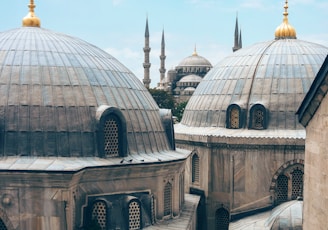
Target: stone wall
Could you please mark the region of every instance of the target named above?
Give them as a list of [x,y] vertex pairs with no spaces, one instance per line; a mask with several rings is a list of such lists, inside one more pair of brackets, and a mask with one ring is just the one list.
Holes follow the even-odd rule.
[[[198,154],[200,161],[200,179],[199,183],[191,183],[191,174],[192,170],[191,159],[187,160],[186,180],[191,188],[203,190],[206,196],[206,205],[207,223],[208,229],[214,229],[215,225],[215,213],[219,208],[223,208],[230,212],[230,216],[242,215],[254,211],[272,207],[275,200],[275,184],[278,175],[283,173],[287,175],[287,171],[295,165],[300,165],[303,170],[304,154],[304,139],[300,139],[292,141],[289,139],[278,138],[274,140],[262,140],[229,139],[229,143],[222,143],[219,138],[204,138],[204,136],[198,136],[198,139],[195,135],[191,138],[199,140],[197,141],[177,140],[177,147],[188,149]],[[291,180],[289,177],[288,194],[288,199],[291,199]]]
[[327,195],[328,189],[328,159],[327,155],[328,151],[328,147],[327,143],[328,137],[328,97],[326,96],[322,101],[320,106],[306,128],[307,138],[306,136],[305,167],[304,202],[304,216],[303,229],[313,229],[322,230],[327,228],[328,204],[328,199]]

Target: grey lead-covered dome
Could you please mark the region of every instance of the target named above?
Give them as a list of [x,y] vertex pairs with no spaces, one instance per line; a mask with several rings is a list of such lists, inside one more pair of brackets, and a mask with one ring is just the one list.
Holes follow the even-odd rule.
[[242,114],[240,122],[244,121],[242,128],[248,128],[250,111],[253,105],[263,105],[267,112],[267,125],[266,129],[302,129],[298,122],[295,114],[304,96],[308,90],[315,76],[328,53],[328,48],[317,44],[295,39],[281,39],[256,44],[247,48],[244,48],[227,57],[212,69],[207,74],[197,88],[186,107],[181,124],[193,127],[221,127],[226,128],[228,120],[226,116],[227,110],[230,105],[238,105]]
[[201,56],[200,56],[195,52],[194,54],[185,58],[181,61],[177,67],[205,67],[212,68],[212,66],[210,62],[205,58]]
[[29,27],[24,27],[0,33],[0,114],[1,146],[0,155],[5,156],[23,155],[32,156],[99,156],[98,145],[99,117],[106,107],[121,112],[126,122],[126,142],[127,154],[158,152],[170,149],[165,132],[162,125],[158,107],[146,88],[142,84],[130,71],[109,54],[88,43],[64,34],[56,33],[45,29]]
[[190,74],[192,75],[187,75],[181,78],[179,82],[182,83],[190,83],[188,82],[192,83],[190,82],[195,83],[195,82],[197,83],[202,81],[202,77],[199,76],[194,74]]

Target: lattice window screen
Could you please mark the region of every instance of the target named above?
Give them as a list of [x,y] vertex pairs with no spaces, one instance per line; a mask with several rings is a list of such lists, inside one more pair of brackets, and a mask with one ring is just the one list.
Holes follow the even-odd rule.
[[264,127],[264,112],[263,110],[259,108],[255,108],[253,114],[253,128],[258,129],[263,129]]
[[279,175],[277,179],[277,183],[276,198],[276,203],[279,204],[288,200],[288,180],[287,176],[283,175]]
[[169,182],[165,185],[164,192],[164,216],[166,216],[171,215],[172,209],[172,186]]
[[200,171],[199,166],[200,168],[199,162],[199,158],[197,154],[194,154],[192,158],[192,182],[199,182],[199,177]]
[[107,213],[106,204],[103,202],[97,202],[93,205],[92,214],[92,220],[95,220],[98,224],[101,229],[102,230],[106,230],[106,225]]
[[2,220],[1,218],[0,221],[0,230],[7,230],[7,229],[3,221]]
[[297,169],[292,172],[292,194],[291,199],[298,199],[296,198],[303,195],[303,172],[301,170]]
[[119,128],[116,119],[112,118],[105,120],[104,131],[104,139],[105,155],[108,157],[112,157],[119,156]]
[[138,202],[134,201],[131,201],[129,205],[129,229],[132,230],[136,230],[141,229],[141,215],[140,206]]
[[231,109],[230,114],[230,127],[234,129],[238,129],[239,127],[239,112],[238,108],[235,107]]
[[216,211],[215,219],[216,223],[216,230],[228,230],[229,228],[229,214],[225,209],[221,208]]

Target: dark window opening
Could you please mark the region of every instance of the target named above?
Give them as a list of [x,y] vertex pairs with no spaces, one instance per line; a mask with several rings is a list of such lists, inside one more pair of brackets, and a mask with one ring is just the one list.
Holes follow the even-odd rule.
[[167,183],[166,184],[164,188],[164,216],[168,216],[172,214],[172,186],[169,182]]
[[277,183],[276,198],[276,203],[277,205],[282,203],[288,200],[288,180],[287,176],[283,175],[279,175],[277,179]]
[[0,219],[0,230],[7,230],[7,228],[1,218]]
[[264,106],[259,104],[252,106],[250,113],[250,128],[259,130],[266,129],[267,121],[267,112]]
[[216,230],[228,230],[229,228],[229,215],[228,211],[223,208],[221,208],[217,210],[215,214],[215,222]]
[[199,158],[197,154],[194,154],[192,158],[192,180],[193,184],[195,182],[199,182],[200,171],[199,166],[200,168],[199,159]]
[[292,175],[292,192],[291,199],[293,200],[303,196],[303,172],[301,170],[297,169],[291,173]]

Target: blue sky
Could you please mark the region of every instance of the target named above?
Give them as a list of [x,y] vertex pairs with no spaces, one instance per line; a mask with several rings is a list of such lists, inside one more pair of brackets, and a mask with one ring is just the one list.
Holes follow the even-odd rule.
[[[139,79],[143,79],[143,69],[142,65],[144,57],[143,51],[144,41],[145,22],[148,14],[150,35],[151,56],[151,76],[152,80],[151,87],[155,87],[159,80],[160,46],[162,29],[165,29],[166,55],[166,69],[174,68],[183,58],[191,55],[196,44],[198,54],[206,58],[214,65],[225,57],[232,53],[234,30],[236,14],[238,11],[239,25],[242,30],[243,47],[249,46],[255,43],[274,39],[275,28],[282,23],[284,0],[88,0],[34,0],[36,5],[35,14],[41,19],[42,27],[51,30],[68,34],[85,40],[109,52],[131,70]],[[328,24],[327,20],[328,0],[289,0],[289,21],[296,29],[298,39],[310,41],[328,46]],[[21,26],[21,20],[27,13],[29,0],[11,0],[1,4],[2,9],[0,31],[4,31]]]

